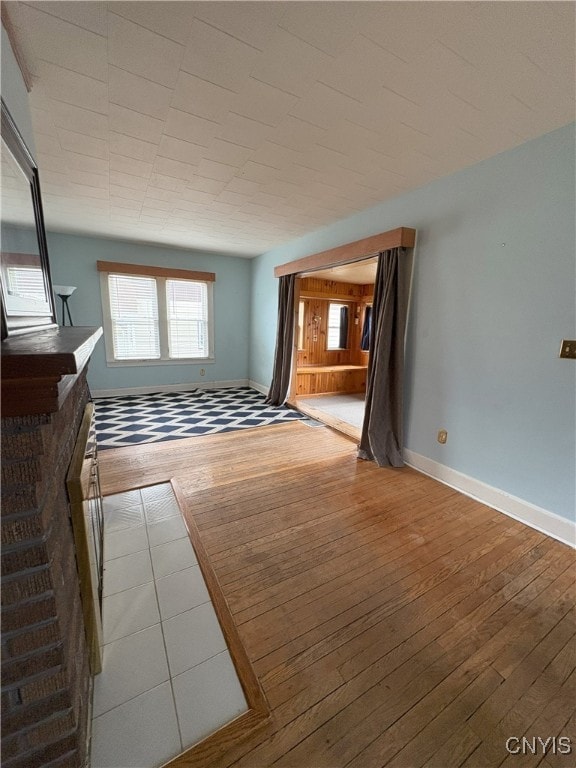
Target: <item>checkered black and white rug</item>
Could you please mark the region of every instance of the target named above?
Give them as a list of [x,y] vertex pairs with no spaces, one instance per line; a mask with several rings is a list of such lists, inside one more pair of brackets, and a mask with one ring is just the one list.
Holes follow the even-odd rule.
[[103,449],[157,442],[230,431],[272,424],[285,423],[296,420],[313,421],[288,407],[274,407],[266,404],[264,395],[248,387],[225,389],[208,389],[174,393],[157,393],[141,395],[100,398],[95,400],[97,442],[99,449]]

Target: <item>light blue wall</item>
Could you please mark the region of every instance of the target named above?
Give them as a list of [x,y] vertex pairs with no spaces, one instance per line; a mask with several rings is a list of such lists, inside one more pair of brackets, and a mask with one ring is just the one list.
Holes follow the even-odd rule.
[[2,222],[1,227],[1,241],[3,250],[15,253],[25,253],[29,254],[38,253],[38,242],[36,230],[31,228],[17,226]]
[[[77,289],[70,299],[69,304],[75,325],[102,326],[102,311],[99,274],[96,267],[97,260],[111,261],[215,272],[214,297],[215,362],[190,365],[177,364],[107,368],[103,341],[99,342],[90,363],[88,379],[92,390],[144,387],[211,381],[227,381],[247,379],[250,287],[250,263],[247,259],[210,254],[210,255],[104,239],[52,233],[47,234],[53,284],[74,285]],[[58,299],[57,311],[59,322],[61,318],[60,303]],[[207,371],[203,379],[199,372],[202,367]]]
[[[252,264],[252,304],[258,308],[251,321],[250,378],[266,386],[270,383],[276,330],[277,284],[272,271],[276,265],[399,226],[415,227],[419,232],[407,339],[405,435],[406,448],[567,518],[575,517],[576,365],[571,361],[558,359],[561,338],[576,336],[575,293],[575,130],[573,124],[431,184],[303,237],[256,259]],[[435,442],[438,428],[448,429],[448,442],[444,447]]]
[[35,147],[30,110],[27,91],[22,76],[11,47],[8,36],[2,25],[1,34],[1,94],[30,152],[35,156]]

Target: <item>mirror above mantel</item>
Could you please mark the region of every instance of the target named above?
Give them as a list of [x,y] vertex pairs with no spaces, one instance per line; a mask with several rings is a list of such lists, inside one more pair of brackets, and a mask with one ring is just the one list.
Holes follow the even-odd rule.
[[52,291],[39,181],[36,164],[3,99],[1,105],[1,146],[0,165],[1,213],[0,246],[1,256],[0,268],[2,311],[2,338],[56,327],[53,295]]

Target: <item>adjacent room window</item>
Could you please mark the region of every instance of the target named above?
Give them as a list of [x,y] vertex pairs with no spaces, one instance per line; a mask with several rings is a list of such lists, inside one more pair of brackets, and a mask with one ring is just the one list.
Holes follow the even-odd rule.
[[305,304],[303,300],[299,300],[298,317],[298,323],[297,327],[298,333],[298,349],[300,350],[304,349],[305,341]]
[[327,349],[330,350],[347,349],[348,345],[348,320],[349,310],[348,305],[344,304],[329,302],[328,320]]
[[101,273],[101,282],[106,350],[109,364],[122,365],[154,364],[173,362],[189,362],[213,359],[212,287],[214,280],[214,274],[102,262],[98,262],[98,268]]

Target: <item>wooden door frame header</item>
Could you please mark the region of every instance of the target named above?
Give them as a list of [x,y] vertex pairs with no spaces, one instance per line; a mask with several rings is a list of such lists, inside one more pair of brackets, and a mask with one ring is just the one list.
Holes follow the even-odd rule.
[[327,267],[333,267],[365,259],[377,254],[382,251],[397,247],[414,248],[416,229],[401,227],[396,229],[387,231],[350,243],[289,262],[275,267],[274,272],[275,277],[316,270]]

